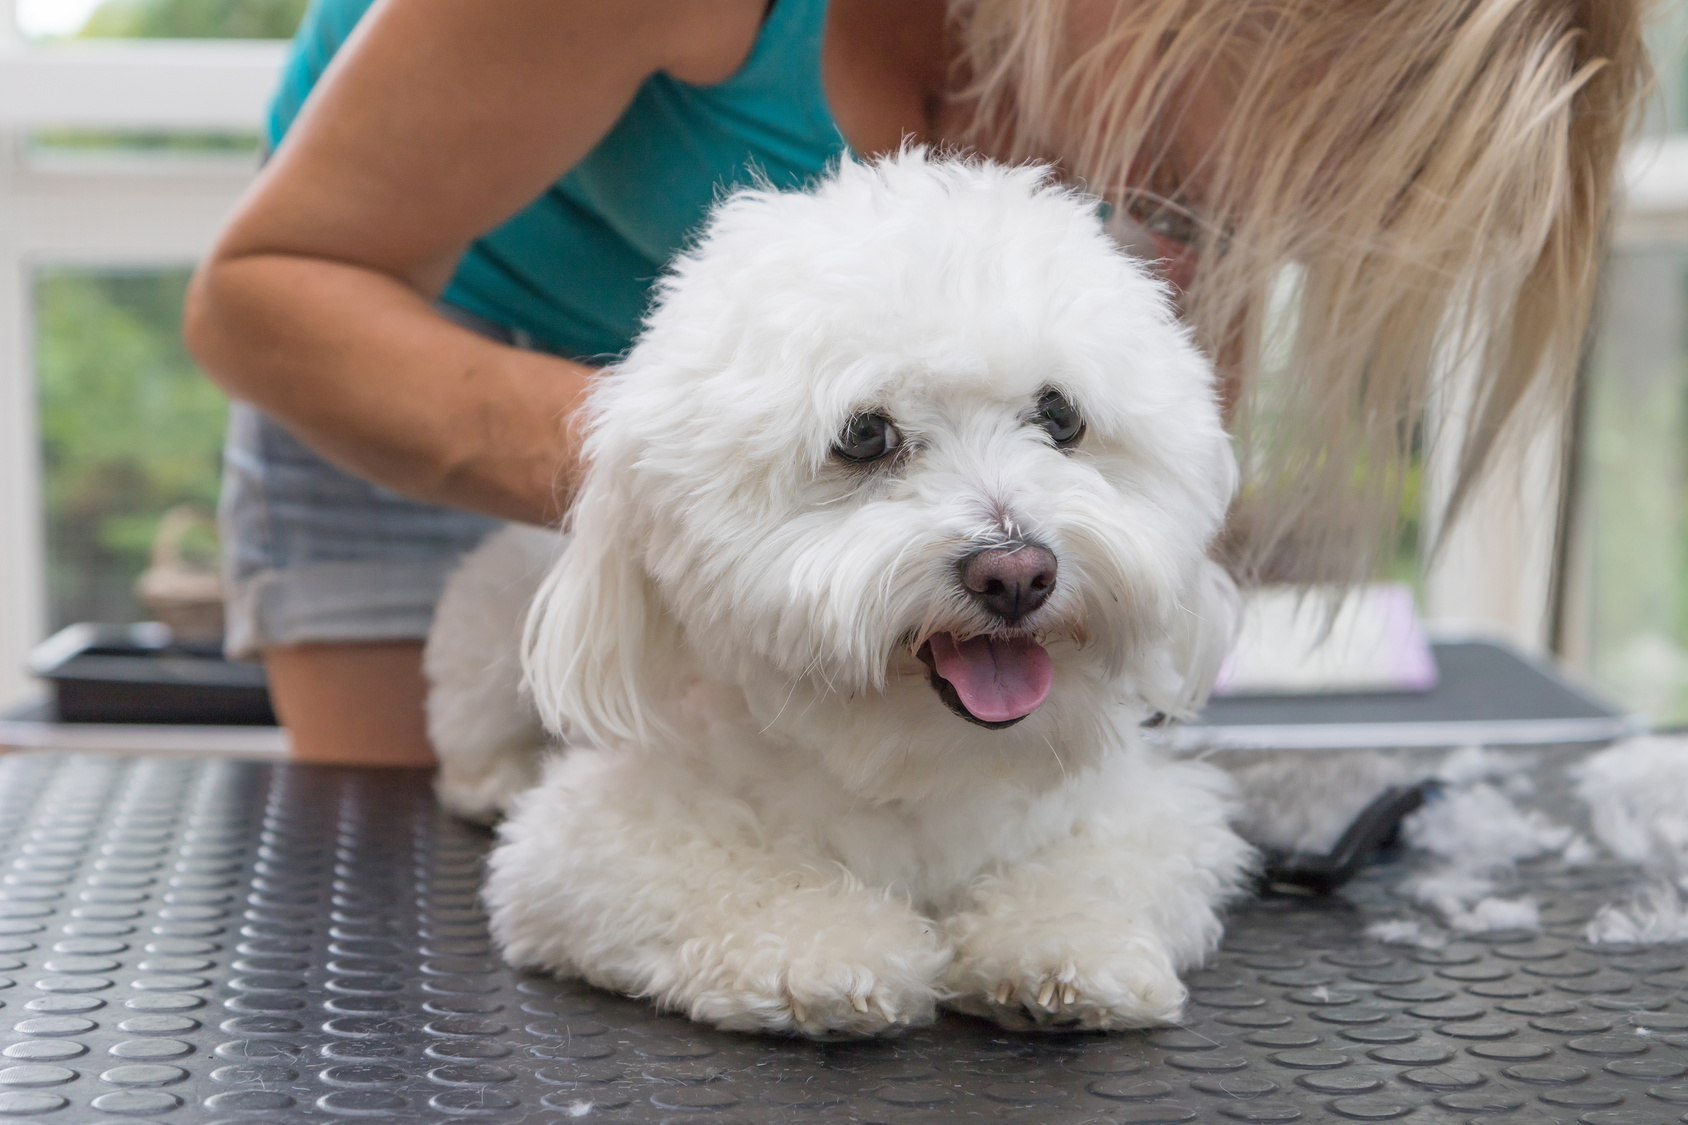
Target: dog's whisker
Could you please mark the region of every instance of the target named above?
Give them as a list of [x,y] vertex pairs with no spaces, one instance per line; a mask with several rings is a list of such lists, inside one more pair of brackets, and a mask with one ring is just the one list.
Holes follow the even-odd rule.
[[800,678],[792,681],[785,699],[778,710],[757,733],[766,735],[780,719],[796,692],[800,682]]
[[1184,1020],[1178,1020],[1173,1025],[1186,1032],[1197,1036],[1202,1039],[1211,1046],[1219,1046],[1220,1042],[1206,1035]]
[[[793,692],[798,683],[816,674],[822,668],[822,657],[818,652],[811,660],[797,680],[793,682]],[[816,692],[801,711],[801,716],[807,717],[824,697]],[[836,695],[836,690],[828,674],[821,672],[822,681],[827,683],[829,692]]]
[[1064,782],[1070,782],[1070,778],[1059,753],[1056,749],[1052,740],[1045,734],[1044,740],[1061,771]]

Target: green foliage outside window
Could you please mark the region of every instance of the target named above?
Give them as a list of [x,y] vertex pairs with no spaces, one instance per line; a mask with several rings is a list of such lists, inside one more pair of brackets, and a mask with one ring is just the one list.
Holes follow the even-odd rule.
[[[188,270],[125,272],[55,269],[37,273],[35,333],[51,628],[77,621],[126,622],[147,616],[133,593],[133,583],[148,564],[153,539],[163,512],[185,502],[209,511],[216,505],[227,400],[197,370],[181,341],[180,322]],[[77,38],[280,39],[294,34],[307,0],[105,0],[82,28]],[[60,132],[33,135],[31,148],[60,151],[252,152],[257,148],[256,136]],[[214,543],[190,543],[187,550],[200,556],[214,549]]]
[[169,507],[186,502],[211,510],[216,503],[226,399],[195,367],[182,342],[179,326],[188,271],[108,272],[55,270],[38,273],[35,286],[39,412],[47,528],[51,626],[82,620],[128,622],[146,616],[131,590],[146,565],[158,520]]
[[271,39],[292,37],[306,8],[306,0],[107,0],[91,16],[78,35],[82,38],[198,38]]
[[62,155],[87,153],[108,156],[115,154],[169,157],[254,157],[261,149],[261,140],[257,133],[144,132],[80,130],[43,130],[30,133],[25,138],[28,152],[32,155]]

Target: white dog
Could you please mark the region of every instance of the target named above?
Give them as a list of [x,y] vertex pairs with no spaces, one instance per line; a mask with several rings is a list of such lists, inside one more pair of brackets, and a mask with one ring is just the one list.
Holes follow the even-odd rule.
[[[810,194],[744,190],[720,203],[699,242],[675,264],[637,346],[592,391],[586,470],[565,540],[532,530],[508,531],[472,556],[443,599],[427,657],[441,798],[460,813],[486,818],[508,810],[484,895],[508,959],[647,998],[722,1027],[830,1035],[883,1035],[931,1020],[939,1003],[1019,1027],[1132,1028],[1176,1019],[1185,995],[1178,974],[1211,951],[1222,929],[1215,910],[1244,879],[1251,853],[1228,827],[1229,793],[1218,769],[1160,759],[1139,734],[1145,719],[1197,706],[1230,639],[1232,586],[1206,555],[1236,483],[1210,370],[1175,319],[1166,288],[1107,237],[1092,199],[1051,184],[1046,169],[941,161],[912,150],[871,166],[849,161]],[[519,696],[518,621],[528,601],[525,698]],[[568,747],[538,770],[547,729]]]

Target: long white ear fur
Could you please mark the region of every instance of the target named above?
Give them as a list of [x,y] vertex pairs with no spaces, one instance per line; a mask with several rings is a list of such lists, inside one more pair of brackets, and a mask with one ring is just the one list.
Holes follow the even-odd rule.
[[[676,627],[659,600],[625,535],[625,508],[589,479],[573,510],[567,546],[530,605],[522,642],[525,680],[541,719],[557,735],[607,746],[649,743],[654,736],[672,731],[658,702],[665,697],[661,686],[679,643]],[[620,519],[611,512],[623,508]]]
[[1205,705],[1223,662],[1232,647],[1240,621],[1241,596],[1225,568],[1208,559],[1203,559],[1178,609],[1167,650],[1169,674],[1166,681],[1151,688],[1149,705],[1176,719],[1190,719]]

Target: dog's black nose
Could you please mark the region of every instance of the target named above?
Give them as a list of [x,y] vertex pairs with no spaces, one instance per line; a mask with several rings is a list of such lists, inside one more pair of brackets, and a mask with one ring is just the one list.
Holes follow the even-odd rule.
[[992,613],[1011,623],[1034,611],[1046,601],[1056,584],[1057,559],[1049,549],[1034,543],[1022,542],[980,550],[965,558],[961,565],[961,583],[976,601]]

